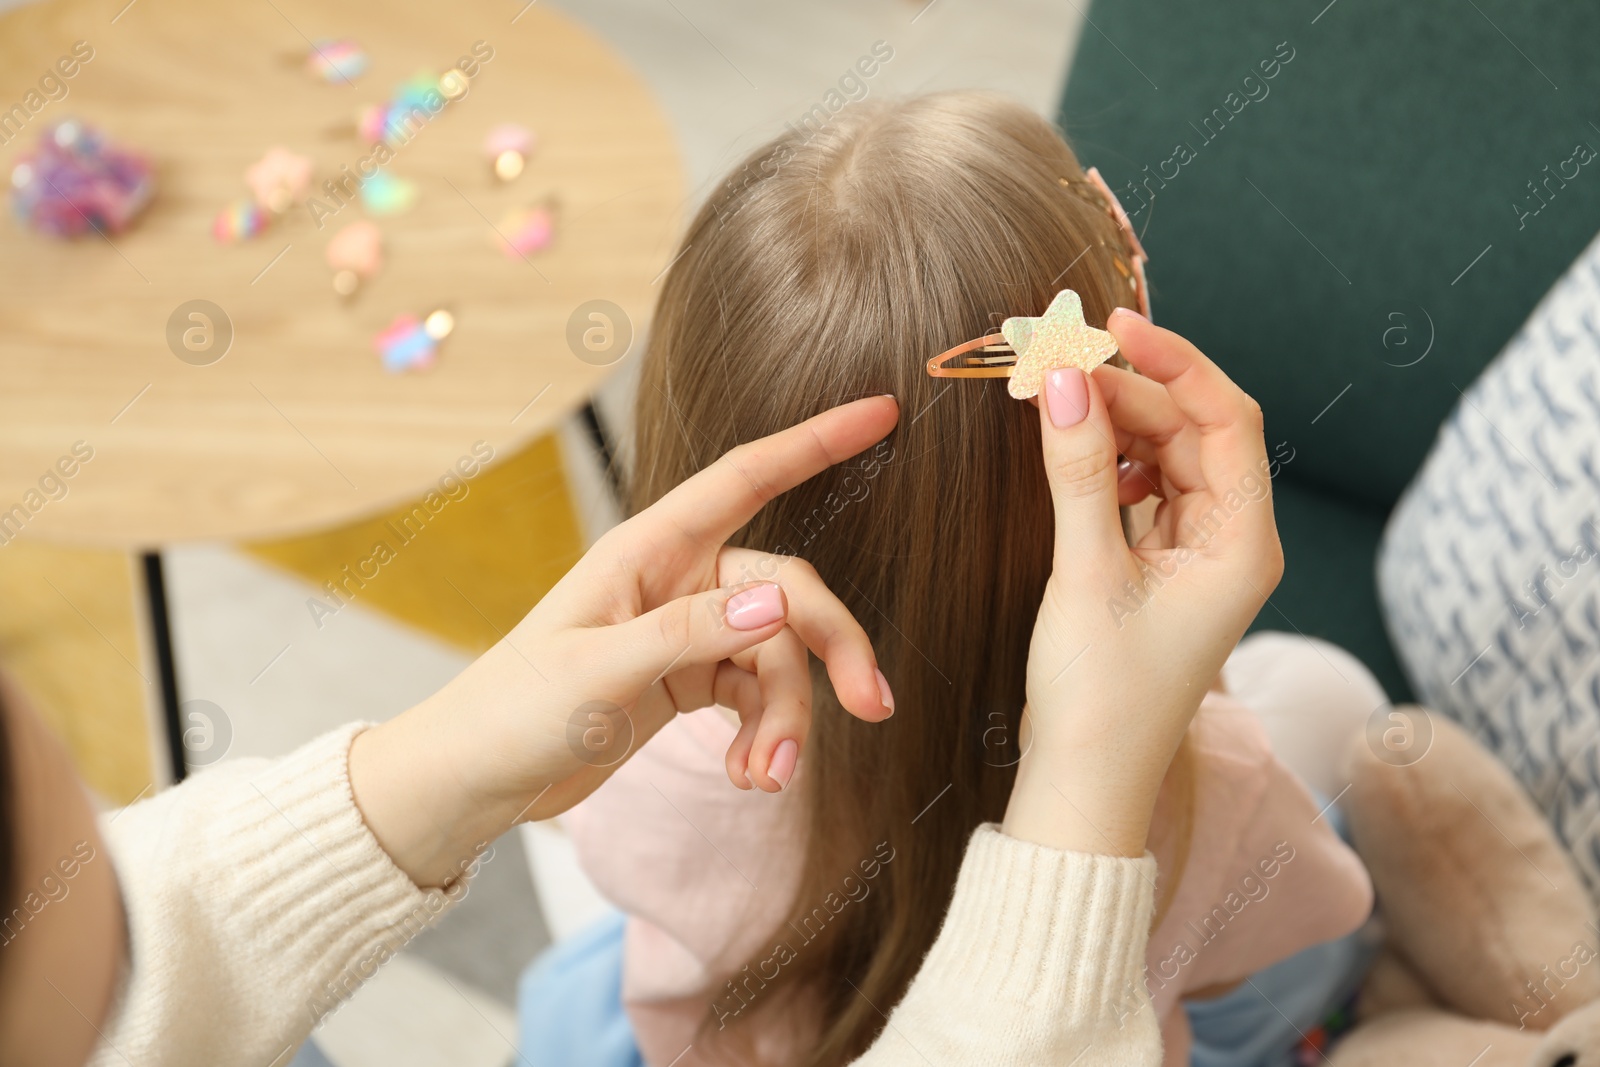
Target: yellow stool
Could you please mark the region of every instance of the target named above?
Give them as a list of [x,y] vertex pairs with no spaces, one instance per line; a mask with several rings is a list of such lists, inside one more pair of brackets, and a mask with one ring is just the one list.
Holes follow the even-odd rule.
[[137,558],[120,551],[66,548],[19,539],[0,546],[0,661],[31,705],[68,745],[86,782],[103,800],[118,805],[128,803],[153,786],[152,708],[156,706],[156,676],[146,657],[141,634],[143,591],[136,579]]
[[552,434],[472,477],[453,483],[419,501],[333,531],[243,546],[249,553],[303,577],[317,587],[329,616],[353,602],[376,608],[475,655],[487,649],[515,625],[583,553],[582,535],[564,473],[559,442]]

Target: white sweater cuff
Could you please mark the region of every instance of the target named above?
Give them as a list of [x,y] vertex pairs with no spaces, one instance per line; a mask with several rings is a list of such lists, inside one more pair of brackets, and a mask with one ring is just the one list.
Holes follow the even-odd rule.
[[217,830],[207,857],[216,868],[233,871],[229,886],[220,890],[241,927],[279,942],[269,950],[291,963],[285,971],[316,983],[319,995],[343,997],[414,936],[437,920],[466,890],[465,880],[453,884],[450,892],[420,889],[396,866],[367,827],[354,798],[348,771],[349,746],[368,723],[342,727],[249,776],[248,787],[230,791],[211,817]]
[[130,925],[131,970],[117,1016],[95,1063],[271,1063],[296,1044],[420,931],[433,923],[466,891],[466,877],[446,891],[418,889],[381,848],[357,809],[347,771],[350,742],[367,725],[353,724],[331,732],[278,761],[236,760],[202,772],[182,785],[109,817],[104,832],[117,868]]
[[1159,1063],[1161,1040],[1142,972],[1153,911],[1155,860],[1149,853],[1138,859],[1058,851],[1002,835],[994,825],[983,825],[971,837],[952,902],[940,934],[904,999],[891,1015],[883,1037],[860,1063],[1066,1064],[1093,1048],[1089,1061],[1098,1065]]

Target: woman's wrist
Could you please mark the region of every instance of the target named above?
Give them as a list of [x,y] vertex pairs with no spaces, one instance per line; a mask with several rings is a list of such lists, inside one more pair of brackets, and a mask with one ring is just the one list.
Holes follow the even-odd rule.
[[1006,835],[1054,849],[1090,854],[1135,857],[1143,855],[1161,778],[1124,765],[1115,752],[1103,752],[1085,747],[1055,753],[1034,748],[1022,758],[1000,831]]
[[368,827],[390,858],[420,888],[445,888],[459,878],[490,843],[513,826],[517,815],[504,803],[486,803],[449,755],[459,736],[453,737],[448,723],[438,722],[434,709],[426,703],[355,737],[349,753],[349,776],[356,803]]

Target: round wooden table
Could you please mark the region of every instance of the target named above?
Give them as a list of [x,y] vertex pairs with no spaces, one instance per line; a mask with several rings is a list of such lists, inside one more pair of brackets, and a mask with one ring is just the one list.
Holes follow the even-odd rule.
[[[568,322],[590,325],[585,304],[609,300],[631,323],[635,359],[658,277],[671,259],[684,189],[673,135],[649,91],[609,48],[569,18],[522,0],[452,0],[447,4],[396,4],[365,0],[46,0],[0,15],[0,175],[56,121],[77,117],[154,160],[158,190],[148,209],[126,233],[54,241],[11,219],[0,221],[0,534],[146,552],[155,611],[162,610],[157,549],[178,540],[263,538],[318,529],[421,496],[482,441],[504,456],[579,408],[616,364],[577,355]],[[417,189],[412,210],[380,219],[387,263],[349,302],[336,296],[324,248],[341,227],[367,215],[357,201],[318,221],[307,208],[292,208],[256,238],[227,246],[211,236],[217,212],[247,195],[244,170],[276,145],[312,158],[317,199],[336,206],[321,184],[373,157],[354,120],[419,72],[443,74],[467,56],[477,61],[464,93],[420,126],[380,169]],[[420,316],[447,307],[456,321],[431,371],[387,374],[372,339],[401,314]],[[233,337],[224,357],[208,363],[179,358],[169,340],[169,322],[180,307],[201,299],[222,308]],[[507,251],[502,218],[552,196],[558,205],[554,243],[525,257]],[[510,183],[496,180],[482,146],[487,132],[504,122],[525,125],[538,139],[524,172]],[[304,66],[315,41],[355,39],[371,58],[369,70],[349,82],[317,80]],[[71,478],[51,478],[78,449]],[[170,650],[157,649],[170,684]]]
[[[604,44],[564,15],[513,0],[453,0],[446,4],[396,4],[362,0],[46,0],[0,16],[0,119],[84,40],[94,54],[0,151],[0,175],[56,120],[79,117],[155,160],[159,190],[147,212],[124,234],[57,242],[6,219],[0,230],[0,510],[11,507],[80,439],[95,455],[71,480],[69,494],[29,515],[26,534],[74,543],[139,548],[198,538],[255,538],[314,530],[421,495],[481,440],[505,455],[580,406],[612,368],[578,359],[567,342],[569,317],[588,300],[610,300],[631,318],[636,344],[676,236],[683,185],[672,133],[648,90]],[[334,232],[365,214],[357,203],[316,224],[309,209],[292,209],[257,238],[225,246],[210,235],[216,213],[247,194],[245,168],[277,144],[312,158],[316,186],[372,154],[353,128],[360,107],[389,99],[396,85],[421,71],[441,73],[474,51],[493,50],[468,85],[381,168],[418,189],[413,210],[381,219],[388,263],[348,304],[335,295],[323,251]],[[457,321],[432,371],[386,374],[371,344],[398,314],[424,315],[445,306]],[[185,363],[168,347],[168,317],[189,300],[210,300],[232,320],[232,348],[210,366]],[[498,229],[506,212],[553,194],[559,202],[555,242],[525,258],[506,254]],[[529,127],[539,140],[522,176],[506,184],[495,179],[481,145],[490,128],[510,121]],[[353,84],[315,80],[302,66],[313,40],[354,38],[372,62]]]

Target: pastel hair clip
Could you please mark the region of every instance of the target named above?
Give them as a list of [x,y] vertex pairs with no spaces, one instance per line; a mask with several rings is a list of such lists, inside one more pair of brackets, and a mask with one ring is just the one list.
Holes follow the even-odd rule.
[[554,237],[556,208],[556,201],[552,196],[543,201],[524,207],[515,208],[506,214],[490,236],[492,241],[507,258],[523,258],[548,246]]
[[213,220],[212,234],[221,243],[234,243],[252,238],[266,230],[275,218],[284,215],[292,206],[305,200],[310,186],[312,162],[309,158],[275,145],[245,171],[245,181],[251,196],[234,201],[222,209]]
[[511,182],[523,172],[534,145],[534,135],[524,127],[513,123],[504,123],[493,128],[485,138],[484,151],[490,162],[495,177],[502,182]]
[[434,364],[440,343],[455,330],[455,317],[447,308],[438,308],[421,319],[413,315],[403,314],[396,317],[389,326],[373,338],[373,346],[381,358],[385,370],[394,373],[416,370],[429,370]]
[[338,295],[347,299],[355,295],[363,282],[378,274],[383,262],[383,245],[381,231],[375,223],[364,219],[346,225],[333,236],[325,250],[326,263],[333,269],[333,288]]
[[311,159],[275,145],[245,171],[245,181],[256,204],[276,215],[283,214],[296,204],[304,201],[308,195],[313,167]]
[[244,198],[232,202],[221,210],[213,220],[212,231],[213,237],[220,243],[231,244],[258,236],[269,226],[271,215],[252,199]]
[[382,104],[370,105],[360,110],[356,122],[356,134],[368,144],[375,145],[382,143],[393,149],[406,144],[428,120],[439,113],[445,102],[457,100],[466,95],[470,85],[462,71],[453,68],[440,75],[425,72],[417,74],[397,87],[391,99]]
[[312,77],[321,82],[351,86],[369,67],[369,57],[359,42],[349,39],[320,39],[309,43],[308,47],[282,53],[278,57],[286,67],[301,67]]
[[1126,281],[1140,311],[1147,319],[1151,318],[1150,298],[1145,270],[1148,257],[1126,211],[1096,167],[1090,167],[1085,173],[1085,179],[1080,181],[1064,178],[1058,179],[1059,184],[1078,195],[1095,200],[1104,206],[1120,231],[1124,247],[1123,255],[1113,256],[1113,265]]
[[[930,377],[1008,378],[1008,394],[1020,400],[1038,395],[1046,371],[1072,365],[1088,373],[1111,357],[1118,349],[1115,341],[1107,331],[1088,326],[1083,317],[1082,304],[1078,294],[1069,288],[1059,292],[1041,317],[1007,317],[998,333],[990,333],[952,348],[927,362]],[[958,357],[966,357],[963,366],[946,365]]]
[[315,41],[305,55],[304,65],[308,72],[325,83],[351,83],[365,72],[369,63],[366,52],[357,42],[347,39]]
[[361,181],[359,188],[362,203],[368,213],[380,217],[402,214],[411,210],[418,198],[418,187],[409,180],[395,176],[386,170],[378,170],[371,176]]

